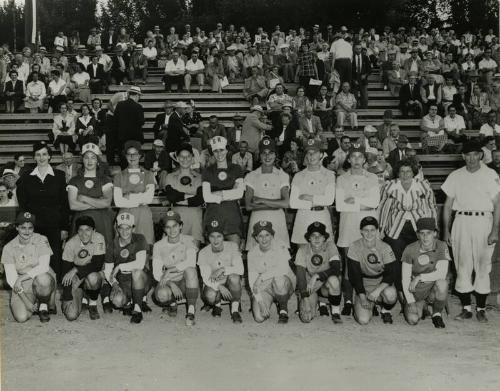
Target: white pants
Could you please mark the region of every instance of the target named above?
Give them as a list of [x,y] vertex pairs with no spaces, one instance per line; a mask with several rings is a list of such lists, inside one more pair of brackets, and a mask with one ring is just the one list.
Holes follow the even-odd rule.
[[[454,260],[457,273],[457,278],[455,288],[458,293],[466,293],[474,291],[480,294],[490,294],[490,277],[492,258],[495,245],[488,245],[487,240],[492,228],[493,218],[492,214],[488,212],[485,216],[466,216],[457,214],[452,229],[451,235]],[[473,282],[472,275],[475,271],[475,277]]]
[[354,112],[347,113],[341,110],[337,111],[337,124],[340,126],[344,126],[344,124],[346,117],[349,118],[349,122],[351,127],[357,127],[358,125],[357,114]]

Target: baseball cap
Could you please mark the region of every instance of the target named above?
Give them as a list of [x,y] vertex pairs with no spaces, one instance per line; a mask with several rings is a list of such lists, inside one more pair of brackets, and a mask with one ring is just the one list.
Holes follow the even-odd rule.
[[209,140],[210,148],[211,146],[212,151],[223,149],[226,149],[227,143],[227,139],[221,136],[215,136]]
[[218,232],[219,233],[224,234],[224,232],[222,224],[217,220],[212,220],[206,225],[205,230],[207,235],[209,235],[214,232]]
[[465,154],[472,152],[482,152],[482,148],[480,143],[478,141],[474,140],[467,141],[469,142],[464,143],[462,153]]
[[164,216],[162,219],[164,224],[165,224],[169,221],[175,221],[180,224],[181,222],[182,224],[182,220],[179,214],[176,212],[172,210],[169,210]]
[[35,225],[35,221],[36,221],[35,217],[36,216],[29,212],[20,212],[17,216],[15,221],[15,225],[18,226],[23,224],[27,222],[29,222]]
[[60,52],[64,52],[64,47],[60,46],[56,46],[55,50]]
[[321,143],[319,140],[313,139],[309,139],[305,142],[304,149],[306,153],[309,150],[321,151]]
[[276,150],[276,146],[275,141],[269,138],[263,138],[259,143],[259,153],[261,153],[265,150],[269,150],[271,152],[275,152]]
[[124,144],[124,148],[123,151],[126,152],[127,152],[127,150],[131,148],[135,148],[137,151],[141,152],[142,148],[141,144],[139,141],[133,140],[129,140]]
[[95,222],[93,218],[87,215],[83,215],[78,217],[75,222],[75,229],[78,230],[80,226],[87,226],[91,227],[95,229]]
[[12,175],[17,178],[19,177],[19,175],[15,173],[15,171],[11,169],[7,168],[5,168],[2,173],[2,178],[7,176]]
[[82,45],[78,45],[77,49],[80,50],[86,50],[86,46],[81,44]]
[[92,143],[87,143],[82,146],[81,153],[82,157],[86,152],[91,152],[95,154],[97,156],[101,155],[101,153],[100,149],[96,144]]
[[373,226],[378,229],[379,228],[379,224],[376,218],[375,218],[371,216],[366,216],[368,217],[363,218],[360,223],[360,229],[363,229],[364,227],[372,225]]
[[274,236],[275,232],[272,226],[272,222],[262,220],[254,224],[253,228],[253,232],[252,234],[255,238],[260,232],[265,231],[269,232],[270,234]]
[[433,231],[437,230],[436,222],[434,218],[430,217],[425,217],[427,218],[420,218],[416,223],[417,233],[418,231],[427,230]]
[[117,226],[122,225],[134,226],[135,224],[135,220],[134,216],[130,213],[126,212],[122,212],[118,214],[116,218],[116,222]]
[[304,236],[307,241],[309,241],[309,237],[315,232],[319,233],[323,236],[324,236],[326,241],[329,237],[329,233],[326,230],[326,226],[322,223],[317,221],[312,223],[307,227],[306,234],[305,232]]

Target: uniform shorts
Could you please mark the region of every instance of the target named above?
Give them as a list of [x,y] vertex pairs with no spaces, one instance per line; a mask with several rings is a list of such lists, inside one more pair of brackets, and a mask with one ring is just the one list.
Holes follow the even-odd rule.
[[[126,297],[128,302],[132,297],[132,273],[120,273],[115,277],[118,282],[118,288],[112,288],[110,295],[110,299],[113,300],[114,296],[119,293],[123,293]],[[145,291],[147,292],[151,284],[152,279],[150,271],[146,269],[144,269],[147,279]]]
[[435,285],[435,284],[434,280],[433,282],[419,282],[416,287],[415,292],[413,292],[414,297],[416,301],[421,301],[425,300],[428,303],[433,303],[435,299],[434,295],[432,291]]

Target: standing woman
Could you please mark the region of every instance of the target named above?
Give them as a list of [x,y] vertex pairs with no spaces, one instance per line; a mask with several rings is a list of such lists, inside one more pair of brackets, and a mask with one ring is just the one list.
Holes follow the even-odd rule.
[[[390,245],[399,266],[398,276],[401,276],[401,259],[403,252],[407,245],[417,241],[417,230],[416,223],[420,218],[431,217],[437,219],[437,214],[434,193],[428,181],[419,179],[415,177],[418,173],[418,169],[410,160],[401,160],[394,170],[396,178],[386,183],[382,190],[381,201],[379,205],[380,227],[380,232],[384,236],[383,240]],[[402,291],[400,277],[395,283],[398,291]]]
[[319,222],[325,225],[330,238],[333,238],[333,233],[330,212],[328,207],[332,205],[335,199],[335,174],[331,171],[322,166],[321,157],[321,141],[313,139],[308,139],[305,145],[306,161],[306,168],[295,175],[292,181],[290,199],[290,207],[297,210],[291,241],[297,244],[305,244],[307,242],[304,236],[307,231],[307,227],[314,222]]
[[246,250],[253,248],[257,243],[251,230],[258,221],[267,221],[271,223],[276,233],[275,238],[280,240],[289,249],[290,244],[284,209],[289,207],[289,177],[283,170],[275,167],[276,157],[276,145],[274,141],[268,138],[264,138],[259,144],[260,158],[262,164],[259,168],[246,175],[245,180],[246,187],[245,200],[245,206],[247,211],[252,211],[248,225],[249,226],[246,245]]
[[59,281],[62,277],[61,263],[62,247],[62,242],[68,238],[69,213],[68,200],[66,190],[65,172],[57,170],[53,170],[49,163],[51,158],[52,152],[44,141],[36,143],[33,147],[34,157],[37,166],[29,173],[24,174],[17,182],[17,195],[20,209],[35,215],[36,219],[35,230],[42,235],[46,236],[48,240],[53,253],[51,258],[50,265],[57,275]]
[[[69,182],[67,188],[69,205],[71,210],[75,212],[74,221],[81,216],[90,216],[93,220],[95,224],[95,231],[104,236],[105,240],[106,246],[111,246],[113,238],[113,213],[111,209],[111,205],[113,193],[113,186],[111,178],[106,175],[102,167],[100,158],[101,152],[98,146],[92,143],[83,144],[82,151],[83,168]],[[111,255],[108,251],[106,255]]]
[[155,186],[155,181],[153,173],[139,166],[141,154],[141,144],[137,141],[126,141],[124,148],[124,152],[128,166],[114,177],[114,186],[113,193],[115,206],[120,207],[120,213],[127,212],[134,216],[135,226],[134,232],[144,235],[147,243],[151,246],[154,244],[154,233],[152,213],[148,205],[153,201]]
[[245,188],[243,177],[243,173],[239,165],[228,162],[227,157],[227,140],[221,136],[216,136],[209,140],[209,143],[217,163],[207,167],[202,174],[202,183],[203,197],[207,205],[204,220],[204,228],[210,221],[217,220],[221,226],[225,239],[237,243],[239,246],[243,233],[243,225],[239,202],[243,196]]
[[174,172],[168,174],[160,179],[160,188],[164,190],[168,201],[173,205],[172,209],[179,214],[183,223],[182,230],[183,234],[192,236],[198,246],[203,242],[202,217],[203,214],[202,205],[204,203],[202,191],[202,176],[191,168],[193,163],[194,155],[192,146],[186,142],[180,146],[176,152],[176,156],[179,166]]

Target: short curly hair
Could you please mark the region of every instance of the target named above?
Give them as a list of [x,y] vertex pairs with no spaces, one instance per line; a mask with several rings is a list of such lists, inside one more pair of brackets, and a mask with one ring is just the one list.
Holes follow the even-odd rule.
[[406,158],[396,163],[394,168],[393,169],[393,173],[394,171],[395,178],[399,178],[399,173],[401,168],[404,167],[409,167],[411,168],[414,175],[414,176],[418,174],[419,170],[419,168],[414,161]]

